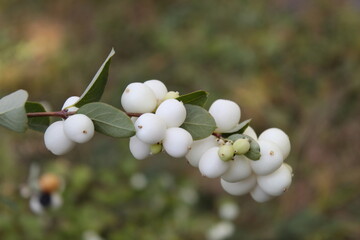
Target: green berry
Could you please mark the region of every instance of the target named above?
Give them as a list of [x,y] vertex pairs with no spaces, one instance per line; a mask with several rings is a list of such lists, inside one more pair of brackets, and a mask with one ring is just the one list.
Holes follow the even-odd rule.
[[221,160],[226,161],[228,161],[232,159],[234,155],[235,152],[233,146],[230,144],[226,144],[224,145],[219,147],[218,154]]
[[248,152],[250,148],[250,144],[248,140],[246,139],[239,139],[235,141],[233,145],[234,151],[235,149],[235,154],[240,155],[244,154]]
[[150,151],[151,155],[153,155],[161,152],[162,150],[162,144],[156,143],[158,144],[154,144],[150,146]]

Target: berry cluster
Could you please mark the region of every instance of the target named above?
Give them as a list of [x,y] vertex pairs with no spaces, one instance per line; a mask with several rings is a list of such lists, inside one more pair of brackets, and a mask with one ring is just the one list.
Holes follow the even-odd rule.
[[183,103],[175,99],[180,93],[167,90],[166,86],[159,80],[149,80],[143,83],[132,83],[128,85],[122,95],[121,102],[123,107],[127,112],[134,113],[141,113],[140,118],[132,117],[136,131],[136,135],[130,138],[129,146],[131,152],[135,158],[141,160],[158,153],[163,150],[171,156],[176,158],[180,158],[185,156],[189,150],[192,143],[193,139],[190,133],[184,129],[179,127],[184,123],[186,116],[186,110]]
[[[56,121],[49,126],[46,130],[44,136],[44,140],[46,148],[56,155],[62,155],[72,150],[76,143],[84,143],[89,141],[93,136],[95,131],[93,122],[90,118],[83,114],[75,114],[70,116],[65,120]],[[72,96],[66,100],[62,108],[63,111],[75,112],[79,109],[73,106],[80,98],[76,96]]]
[[[282,130],[275,128],[271,128],[265,131],[257,138],[255,131],[250,126],[246,128],[243,134],[251,138],[240,138],[234,141],[222,138],[218,138],[212,135],[204,139],[194,142],[189,152],[186,156],[189,163],[194,167],[198,167],[202,175],[211,178],[221,178],[220,182],[223,189],[230,194],[238,196],[249,193],[256,202],[264,202],[269,200],[276,196],[280,196],[290,186],[292,179],[292,170],[290,166],[284,162],[290,151],[290,142],[288,137]],[[248,158],[244,155],[250,148],[249,139],[253,139],[259,144],[261,156],[259,160],[255,161]]]
[[[210,115],[214,118],[216,125],[214,134],[200,140],[193,141],[191,134],[181,127],[186,117],[186,110],[183,103],[175,99],[179,94],[175,92],[168,92],[166,86],[159,80],[150,80],[143,83],[133,83],[129,84],[122,95],[121,101],[124,109],[131,113],[140,113],[140,117],[132,117],[136,131],[136,135],[130,138],[129,146],[131,152],[136,159],[142,160],[163,150],[171,156],[177,158],[185,157],[192,166],[198,167],[202,175],[211,178],[221,178],[221,185],[226,192],[233,195],[242,195],[250,193],[254,200],[258,202],[265,202],[275,196],[279,196],[291,185],[292,173],[291,167],[283,162],[290,152],[290,142],[288,137],[281,129],[273,128],[264,131],[258,138],[255,132],[250,126],[245,129],[241,136],[234,140],[223,136],[238,132],[243,126],[240,124],[241,112],[240,108],[234,101],[219,99],[212,103],[209,109]],[[255,161],[245,157],[251,147],[251,141],[256,141],[260,148],[260,159]]]

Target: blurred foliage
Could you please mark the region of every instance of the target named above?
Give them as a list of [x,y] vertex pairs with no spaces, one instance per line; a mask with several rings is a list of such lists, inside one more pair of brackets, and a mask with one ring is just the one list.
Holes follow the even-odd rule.
[[[155,78],[164,81],[169,89],[185,93],[201,89],[210,92],[210,102],[217,98],[229,98],[239,103],[242,108],[242,119],[252,118],[252,126],[259,132],[269,127],[279,127],[289,133],[293,148],[288,161],[293,167],[295,174],[292,187],[281,197],[264,204],[254,203],[250,197],[232,197],[223,192],[217,180],[203,179],[195,168],[188,166],[183,159],[172,159],[165,156],[139,161],[132,159],[126,141],[98,135],[89,143],[79,146],[63,158],[55,158],[45,149],[41,134],[30,131],[23,136],[0,128],[0,239],[82,239],[85,231],[94,231],[105,239],[204,239],[209,228],[221,220],[217,213],[220,202],[224,199],[236,201],[240,208],[240,216],[235,220],[236,230],[231,239],[360,239],[360,223],[360,148],[360,3],[355,0],[325,0],[305,1],[295,0],[255,1],[239,0],[221,1],[166,1],[162,0],[120,1],[43,1],[0,0],[0,97],[19,88],[27,89],[31,101],[46,101],[51,108],[59,109],[66,98],[82,92],[112,47],[116,50],[110,71],[109,85],[105,88],[104,101],[119,107],[121,94],[127,83]],[[29,168],[32,163],[38,163],[44,172],[49,171],[61,174],[66,181],[64,204],[61,209],[43,216],[34,215],[29,209],[28,200],[21,197],[19,191],[21,185],[27,181]],[[138,188],[130,181],[135,176],[141,176],[143,188]],[[188,201],[191,194],[181,194],[185,188],[196,194],[195,201]]]

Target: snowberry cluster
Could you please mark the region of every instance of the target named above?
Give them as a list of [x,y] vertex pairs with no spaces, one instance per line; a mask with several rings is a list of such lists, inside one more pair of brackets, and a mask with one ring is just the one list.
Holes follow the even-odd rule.
[[[123,108],[128,112],[135,113],[141,113],[140,117],[133,119],[136,130],[136,135],[130,138],[130,151],[136,159],[142,160],[163,150],[173,157],[178,158],[185,157],[192,166],[198,167],[202,175],[211,178],[221,178],[221,185],[226,192],[233,195],[242,195],[250,193],[255,201],[264,202],[282,194],[291,185],[292,173],[291,167],[283,162],[290,152],[290,142],[288,137],[281,129],[273,128],[264,131],[258,138],[255,132],[251,127],[247,127],[243,133],[242,137],[235,140],[230,140],[221,136],[225,134],[229,134],[237,132],[243,127],[240,123],[241,113],[240,107],[233,101],[221,99],[216,100],[209,108],[209,112],[214,119],[217,127],[214,134],[200,140],[194,141],[189,133],[181,127],[186,117],[186,110],[182,102],[175,99],[179,95],[174,92],[168,92],[166,86],[158,80],[150,80],[143,83],[133,83],[127,86],[121,100]],[[251,160],[245,156],[250,150],[250,141],[256,141],[260,148],[260,160]]]
[[183,103],[175,99],[179,96],[178,92],[168,91],[165,85],[160,80],[149,80],[143,83],[134,82],[128,85],[122,95],[121,102],[125,111],[132,113],[141,113],[140,118],[132,117],[136,131],[136,135],[130,138],[129,146],[131,152],[135,158],[141,160],[158,153],[163,150],[171,156],[177,158],[184,157],[189,150],[192,143],[193,139],[190,133],[184,129],[179,127],[184,123],[186,116],[186,110]]
[[[62,155],[70,151],[75,145],[75,143],[84,143],[89,141],[93,136],[95,131],[93,122],[90,118],[83,114],[75,114],[70,116],[65,120],[56,121],[49,126],[46,130],[44,136],[44,140],[46,148],[56,155]],[[80,98],[76,96],[72,96],[66,100],[61,110],[63,110],[71,112],[75,112],[79,109],[73,106]]]
[[[292,170],[290,166],[284,162],[290,151],[290,142],[288,137],[282,130],[275,128],[271,128],[263,132],[258,138],[253,128],[249,126],[245,130],[243,134],[244,138],[239,138],[234,141],[212,135],[204,139],[196,141],[192,144],[191,149],[186,156],[189,163],[194,167],[198,167],[202,175],[211,178],[221,178],[221,185],[226,192],[233,195],[242,195],[250,193],[253,199],[258,202],[264,202],[269,200],[275,196],[279,196],[290,186],[292,178]],[[209,111],[215,120],[217,127],[216,131],[221,137],[221,133],[233,132],[238,130],[238,124],[241,114],[240,108],[236,103],[226,100],[217,100],[211,106]],[[259,160],[251,160],[244,155],[250,150],[250,141],[257,141],[260,147],[260,152],[261,156]]]

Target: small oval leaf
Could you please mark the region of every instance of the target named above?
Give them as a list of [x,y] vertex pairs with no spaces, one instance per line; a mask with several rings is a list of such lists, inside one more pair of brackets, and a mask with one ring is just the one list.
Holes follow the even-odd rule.
[[28,95],[27,91],[20,89],[0,99],[0,125],[14,131],[19,132],[24,132],[27,127],[27,118],[25,108],[24,106],[26,101],[27,101]]
[[78,109],[77,113],[84,114],[91,118],[95,126],[95,130],[108,136],[116,137],[120,138],[133,136],[135,133],[135,128],[133,123],[126,113],[110,105],[104,103],[98,102],[93,102],[95,103],[90,103],[83,106]]
[[243,139],[248,139],[250,144],[250,148],[248,152],[245,154],[244,155],[248,158],[252,160],[259,160],[261,156],[260,151],[260,147],[258,143],[254,139],[247,135],[243,134],[234,134],[230,136],[229,135],[228,139],[234,142],[238,139],[242,138]]
[[114,49],[112,49],[108,56],[93,78],[92,80],[83,93],[80,97],[79,101],[75,104],[73,104],[77,107],[80,107],[88,103],[92,102],[96,102],[100,100],[107,82],[108,78],[109,67],[111,62],[112,57],[115,53]]
[[[46,116],[44,117],[36,117],[28,118],[28,124],[29,128],[37,131],[44,132],[46,130],[50,123],[50,118]],[[37,102],[28,102],[30,101],[26,102],[25,107],[27,113],[34,112],[46,112],[44,106]]]
[[211,115],[203,108],[197,105],[185,104],[186,111],[187,113],[184,123],[180,126],[189,132],[192,136],[194,140],[197,140],[205,138],[212,134],[216,128],[216,124],[215,121]]
[[196,91],[191,93],[180,96],[176,99],[186,104],[188,104],[197,105],[202,107],[204,106],[206,102],[208,97],[208,93],[204,91],[200,90],[201,91]]

